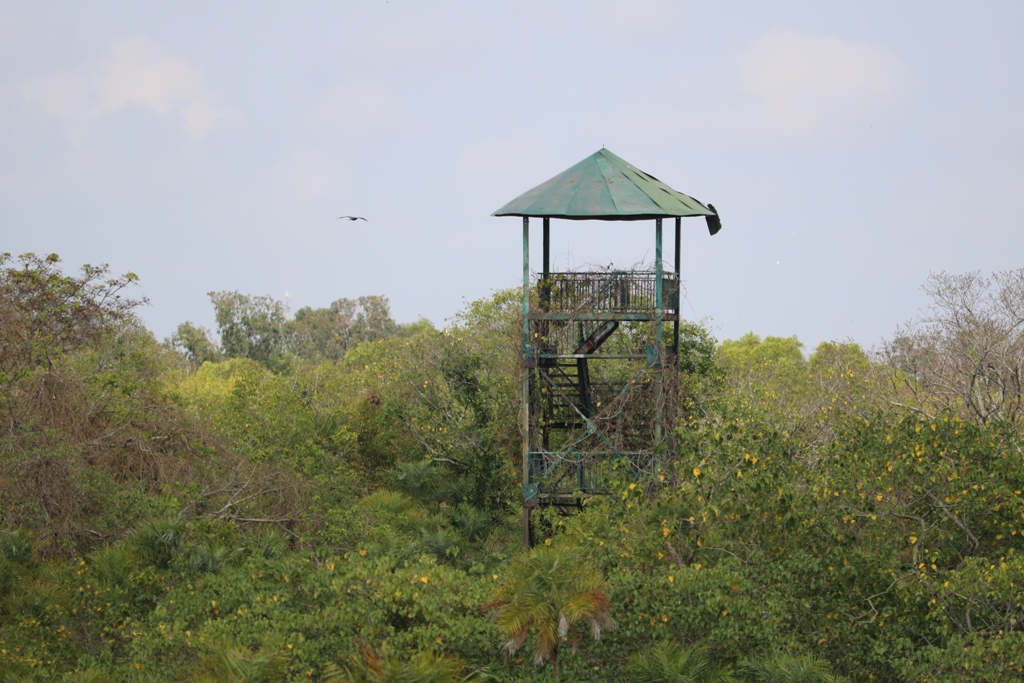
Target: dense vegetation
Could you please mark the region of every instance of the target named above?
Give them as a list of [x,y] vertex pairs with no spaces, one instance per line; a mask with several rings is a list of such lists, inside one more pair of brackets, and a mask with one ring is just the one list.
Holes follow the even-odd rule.
[[926,286],[934,306],[872,357],[852,343],[825,343],[807,356],[797,339],[746,337],[718,344],[700,325],[686,325],[675,448],[658,482],[637,482],[624,474],[612,495],[590,501],[578,515],[550,519],[550,538],[528,554],[519,545],[516,295],[503,292],[469,306],[446,327],[395,324],[382,296],[290,313],[279,301],[231,292],[212,292],[217,334],[186,322],[162,345],[136,321],[133,274],[118,278],[95,266],[65,275],[56,256],[0,259],[0,682],[59,678],[83,681],[453,681],[464,680],[783,681],[1012,680],[1024,673],[1024,452],[1021,448],[1024,270],[994,277],[935,275]]

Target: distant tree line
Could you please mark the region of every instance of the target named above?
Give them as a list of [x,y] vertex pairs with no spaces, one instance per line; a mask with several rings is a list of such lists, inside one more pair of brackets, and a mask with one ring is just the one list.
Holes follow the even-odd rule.
[[269,296],[247,295],[234,291],[214,291],[208,293],[214,307],[219,343],[210,330],[189,321],[181,323],[165,344],[180,353],[195,366],[230,358],[249,358],[274,369],[280,369],[292,357],[316,363],[342,360],[349,349],[363,342],[386,339],[418,325],[429,324],[424,321],[404,326],[397,324],[392,317],[388,297],[380,295],[361,296],[355,299],[341,298],[324,308],[302,307],[291,318],[286,303]]

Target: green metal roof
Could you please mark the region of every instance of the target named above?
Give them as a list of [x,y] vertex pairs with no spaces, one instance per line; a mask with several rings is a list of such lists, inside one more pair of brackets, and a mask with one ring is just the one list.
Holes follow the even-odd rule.
[[706,216],[712,235],[721,227],[715,208],[669,187],[656,178],[644,172],[606,149],[602,149],[560,174],[521,195],[493,213],[494,216],[521,216],[557,218],[575,220],[637,220],[672,217]]

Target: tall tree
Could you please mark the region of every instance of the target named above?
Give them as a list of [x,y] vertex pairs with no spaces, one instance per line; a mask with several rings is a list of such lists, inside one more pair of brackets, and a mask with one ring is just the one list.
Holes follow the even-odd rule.
[[288,324],[288,346],[297,356],[316,362],[327,360],[341,360],[349,348],[363,342],[385,339],[395,334],[400,328],[391,316],[389,302],[386,296],[372,295],[352,299],[342,298],[331,303],[329,307],[316,309],[305,307],[296,312],[294,320]]
[[165,346],[177,351],[190,363],[196,368],[208,361],[215,362],[221,358],[222,354],[220,349],[212,338],[211,332],[207,328],[195,325],[188,320],[178,326],[174,334],[165,340]]
[[208,292],[215,309],[215,316],[221,340],[221,348],[228,358],[249,358],[265,364],[270,364],[280,359],[285,350],[285,324],[287,320],[287,309],[285,304],[268,296],[243,295],[236,291]]
[[[356,301],[355,319],[352,324],[352,337],[355,343],[386,338],[394,334],[398,328],[390,313],[390,304],[387,297],[381,295],[361,296]],[[348,304],[348,300],[342,299],[332,304],[332,308],[344,301]]]
[[112,278],[107,266],[84,265],[79,276],[66,275],[61,272],[57,253],[42,257],[30,253],[22,254],[16,262],[8,252],[0,255],[0,382],[8,384],[20,378],[25,372],[44,364],[52,365],[56,355],[77,349],[107,333],[116,325],[132,318],[134,309],[148,302],[145,298],[134,299],[124,296],[125,290],[139,279],[132,273]]
[[930,275],[923,288],[931,302],[925,314],[901,327],[893,340],[884,347],[883,356],[897,372],[897,385],[912,398],[913,406],[927,413],[953,409],[979,425],[1000,419],[1018,423],[1024,420],[1024,273],[1023,269],[995,273],[987,278],[976,272],[957,275],[942,272]]

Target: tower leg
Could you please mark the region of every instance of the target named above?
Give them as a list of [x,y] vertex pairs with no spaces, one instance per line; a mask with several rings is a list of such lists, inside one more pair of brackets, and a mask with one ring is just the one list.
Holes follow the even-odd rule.
[[[523,346],[522,392],[521,398],[522,462],[523,487],[530,483],[531,421],[531,376],[535,361],[531,350],[530,327],[530,271],[529,248],[529,217],[523,217],[523,280],[522,284]],[[523,508],[523,540],[524,548],[530,548],[530,505],[524,499]]]
[[680,327],[682,300],[682,290],[680,270],[681,250],[680,242],[681,232],[681,218],[675,218],[674,261],[674,265],[677,291],[676,318],[674,322],[673,341],[673,354],[675,361],[675,368],[678,369],[680,333]]
[[655,267],[656,272],[655,293],[655,346],[657,350],[654,381],[655,403],[655,450],[661,444],[663,437],[663,390],[664,368],[664,347],[663,330],[664,308],[662,247],[662,219],[658,218],[656,222],[656,244]]

